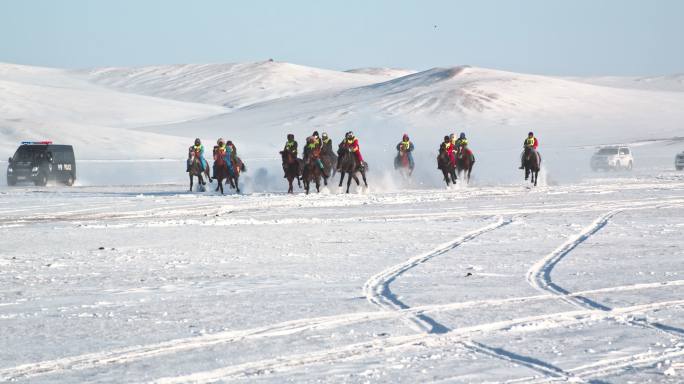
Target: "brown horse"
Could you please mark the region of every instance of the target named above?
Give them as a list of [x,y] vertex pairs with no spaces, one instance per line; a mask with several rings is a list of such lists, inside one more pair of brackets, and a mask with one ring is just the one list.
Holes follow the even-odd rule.
[[368,164],[364,161],[363,165],[359,164],[355,154],[349,149],[342,148],[338,153],[339,155],[338,159],[341,178],[340,178],[339,187],[342,187],[345,174],[348,174],[346,193],[349,193],[352,177],[358,186],[361,185],[357,176],[356,177],[357,172],[361,174],[366,189],[368,186],[365,173],[368,169]]
[[223,185],[224,181],[230,177],[230,172],[227,163],[225,159],[225,154],[221,154],[215,151],[214,156],[214,179],[218,180],[216,191],[220,190],[221,194],[224,194],[224,190]]
[[444,180],[448,188],[450,184],[456,184],[457,177],[454,165],[452,165],[451,159],[448,153],[444,150],[440,150],[439,154],[437,158],[438,168],[442,171]]
[[409,158],[409,153],[401,148],[397,154],[394,161],[394,165],[395,169],[399,171],[401,175],[405,178],[409,178],[411,176],[414,169],[411,165]]
[[313,181],[315,183],[317,192],[320,192],[320,188],[321,182],[322,171],[320,167],[314,159],[310,159],[309,161],[305,163],[303,168],[302,175],[302,179],[304,186],[304,188],[307,195],[310,190],[310,186]]
[[327,177],[324,177],[324,183],[327,187],[329,177],[334,177],[336,170],[338,159],[337,155],[324,147],[323,147],[321,151],[320,158],[323,163],[324,167],[323,169],[324,173]]
[[526,147],[523,156],[523,162],[525,174],[525,180],[531,177],[531,181],[535,187],[537,186],[538,174],[540,170],[541,160],[541,156],[537,150],[531,147]]
[[301,189],[301,184],[300,180],[302,168],[301,166],[300,159],[297,158],[296,155],[288,151],[281,151],[280,153],[282,158],[283,166],[285,171],[285,175],[288,181],[288,193],[293,194],[293,180],[297,180],[298,185]]
[[474,155],[470,149],[465,147],[459,150],[456,157],[456,169],[457,175],[461,177],[467,185],[469,183],[470,177],[475,160]]
[[229,169],[227,180],[227,183],[230,183],[231,188],[235,189],[238,194],[241,192],[239,186],[239,180],[241,172],[246,171],[246,167],[240,158],[236,157],[237,158],[231,159],[232,169],[232,174]]
[[198,177],[198,189],[200,192],[204,192],[206,183],[203,178],[203,174],[207,175],[207,179],[211,181],[211,179],[209,176],[209,171],[207,166],[203,172],[202,167],[201,160],[196,156],[194,151],[190,151],[190,165],[188,175],[189,173],[190,184],[189,191],[192,192],[193,186],[194,177]]

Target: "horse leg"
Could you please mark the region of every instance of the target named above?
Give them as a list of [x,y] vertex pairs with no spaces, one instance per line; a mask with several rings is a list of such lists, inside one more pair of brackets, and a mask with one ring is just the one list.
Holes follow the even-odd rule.
[[340,178],[339,185],[340,189],[342,187],[345,174],[346,173],[341,171],[340,174]]
[[534,186],[537,186],[538,176],[538,174],[539,170],[535,170],[534,175]]
[[353,174],[349,173],[347,176],[347,186],[346,193],[348,194],[349,192],[352,179]]
[[193,177],[192,173],[189,173],[190,184],[189,191],[192,192],[193,185],[193,181],[194,177]]
[[236,193],[240,194],[239,181],[239,176],[236,176],[235,181],[235,185]]
[[530,173],[530,172],[529,168],[525,167],[525,180],[528,180]]
[[316,185],[317,193],[320,193],[320,188],[321,182],[320,184],[320,179],[317,179],[316,181]]
[[293,178],[288,175],[288,185],[289,183],[288,190],[288,194],[292,194],[293,192]]
[[365,171],[361,172],[361,174],[365,187],[367,188],[368,186],[365,174]]

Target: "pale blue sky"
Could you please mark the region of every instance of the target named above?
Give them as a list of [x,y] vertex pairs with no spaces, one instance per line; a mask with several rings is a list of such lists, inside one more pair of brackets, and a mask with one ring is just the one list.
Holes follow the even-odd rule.
[[684,0],[427,0],[423,1],[347,0],[253,0],[247,1],[203,0],[0,0],[0,61],[26,64],[63,67],[119,66],[180,63],[244,62],[269,59],[333,69],[379,66],[417,69],[464,64],[532,73],[570,75],[644,75],[684,73]]

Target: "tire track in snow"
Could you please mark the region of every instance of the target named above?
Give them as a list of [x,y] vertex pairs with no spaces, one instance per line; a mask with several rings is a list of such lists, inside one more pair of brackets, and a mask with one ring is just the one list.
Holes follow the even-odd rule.
[[[498,229],[511,223],[512,219],[507,219],[499,218],[496,222],[485,226],[469,233],[452,241],[443,244],[430,251],[411,258],[401,263],[388,268],[371,277],[366,282],[363,287],[363,292],[369,302],[385,310],[395,311],[400,310],[409,309],[409,306],[402,302],[390,289],[390,284],[405,272],[428,261],[433,258],[444,254],[473,239],[485,233]],[[421,332],[432,333],[447,333],[450,329],[427,316],[423,315],[408,316],[406,320],[417,330]]]
[[[406,310],[410,307],[401,301],[390,289],[390,284],[405,272],[437,256],[444,254],[469,241],[481,235],[500,228],[512,223],[513,219],[504,219],[500,217],[495,223],[485,226],[447,243],[441,245],[429,252],[411,258],[404,262],[388,268],[373,276],[365,283],[363,291],[368,301],[386,310]],[[516,363],[552,377],[572,378],[572,375],[553,365],[528,356],[523,356],[507,350],[488,346],[484,344],[472,341],[458,343],[464,348],[472,352],[507,361]],[[430,334],[440,334],[449,333],[451,329],[425,314],[412,313],[402,318],[418,331]]]
[[[434,348],[457,344],[468,350],[480,353],[480,348],[487,355],[517,364],[524,365],[548,375],[542,382],[558,380],[566,381],[571,380],[579,381],[574,372],[567,372],[542,361],[536,362],[523,357],[486,346],[474,344],[476,348],[469,347],[470,339],[474,336],[496,332],[528,333],[543,329],[548,330],[572,325],[609,319],[666,308],[679,307],[684,306],[684,299],[620,308],[610,312],[582,309],[573,311],[533,316],[476,325],[457,329],[445,334],[431,334],[425,333],[374,340],[314,352],[243,363],[206,371],[192,373],[187,375],[159,378],[150,382],[159,384],[194,383],[208,383],[265,374],[278,370],[282,371],[309,365],[355,360],[413,347]],[[535,380],[531,378],[525,382]]]
[[[556,296],[562,300],[572,305],[584,308],[605,311],[610,311],[612,308],[581,295],[573,294],[552,281],[551,274],[557,264],[578,246],[583,243],[606,226],[612,217],[628,208],[611,211],[600,216],[576,235],[571,238],[531,267],[527,274],[527,279],[529,284],[538,290],[548,292]],[[655,322],[649,322],[646,320],[630,320],[628,323],[632,325],[657,330],[675,336],[680,337],[684,336],[684,329],[678,328]]]
[[[607,225],[611,218],[629,208],[611,210],[600,216],[576,235],[571,238],[532,266],[527,272],[527,280],[530,285],[538,290],[547,292],[572,305],[590,310],[605,312],[610,312],[614,309],[584,296],[575,294],[563,288],[552,280],[551,274],[556,265],[576,248]],[[650,329],[680,338],[684,335],[684,329],[642,319],[629,319],[624,323],[634,326]],[[577,374],[583,377],[589,377],[581,372]],[[657,208],[660,206],[654,206],[650,208]],[[631,209],[643,209],[643,207]]]
[[584,229],[533,265],[528,271],[527,276],[528,283],[537,290],[550,293],[557,296],[562,300],[567,302],[572,305],[590,309],[601,310],[605,311],[611,309],[603,305],[585,297],[581,296],[571,296],[570,292],[556,284],[551,278],[551,273],[556,265],[573,250],[607,225],[608,221],[614,216],[622,211],[622,209],[616,209],[600,216]]
[[[32,377],[63,372],[70,370],[82,370],[134,362],[150,358],[249,340],[286,336],[312,330],[329,329],[365,322],[395,319],[410,315],[419,315],[428,313],[443,312],[471,308],[478,308],[557,299],[548,295],[531,296],[496,299],[488,299],[454,303],[418,306],[407,310],[363,312],[313,318],[298,319],[249,329],[222,332],[187,338],[175,339],[163,342],[91,353],[26,364],[9,368],[0,369],[0,380],[7,380]],[[684,279],[660,282],[611,287],[579,292],[577,294],[620,292],[676,286],[684,286]],[[543,321],[557,314],[539,316],[533,317],[514,319],[509,322],[498,322],[489,324],[493,330],[507,330],[506,327],[513,327],[512,322],[528,321],[528,326],[535,322]],[[462,329],[466,332],[483,332],[484,326],[475,326]]]

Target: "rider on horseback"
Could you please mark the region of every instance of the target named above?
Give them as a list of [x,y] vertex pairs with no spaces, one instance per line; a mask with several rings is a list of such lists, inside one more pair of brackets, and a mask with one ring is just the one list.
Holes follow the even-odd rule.
[[410,140],[408,134],[404,133],[403,137],[401,142],[397,144],[396,148],[400,155],[402,153],[406,153],[408,158],[409,164],[409,168],[412,169],[414,168],[414,162],[413,158],[412,153],[414,149],[414,144]]
[[458,139],[454,142],[456,152],[460,155],[463,149],[468,145],[468,141],[464,132],[461,132]]
[[200,162],[201,170],[203,173],[206,168],[206,161],[204,158],[204,147],[201,143],[201,140],[198,138],[196,138],[193,146],[189,147],[188,158],[186,162],[187,166],[186,172],[190,172],[190,168],[192,163],[192,157],[198,158]]
[[322,152],[325,153],[333,154],[332,140],[329,138],[327,133],[323,132],[321,139]]
[[[303,159],[306,163],[315,162],[321,170],[323,176],[327,178],[328,176],[325,172],[324,165],[320,157],[321,151],[321,147],[320,142],[317,142],[315,136],[311,136],[307,138],[307,144],[304,149]],[[316,134],[318,132],[313,132]]]
[[352,131],[351,131],[346,134],[344,143],[344,147],[348,150],[355,154],[355,155],[359,168],[362,169],[364,168],[364,161],[360,151],[359,141],[354,135]]
[[[283,164],[282,164],[284,172],[284,178],[287,178],[287,164],[285,160],[285,155],[288,154],[292,155],[296,159],[298,152],[298,144],[293,134],[287,134],[287,141],[281,154],[283,155]],[[297,165],[298,168],[298,162]]]
[[455,167],[455,160],[453,143],[450,137],[451,136],[444,136],[444,141],[440,144],[439,151],[441,153],[443,152],[447,154],[450,160],[451,167]]
[[[232,160],[233,152],[232,147],[227,145],[221,137],[216,144],[218,144],[214,153],[214,158],[215,162],[217,161],[221,161],[226,163],[229,173],[234,176],[233,164]],[[216,169],[214,169],[215,175],[216,173]]]
[[526,157],[530,150],[531,149],[537,150],[539,143],[533,132],[529,132],[528,137],[524,140],[523,147],[524,145],[524,150],[521,156],[521,165],[518,169],[524,169],[524,161]]

